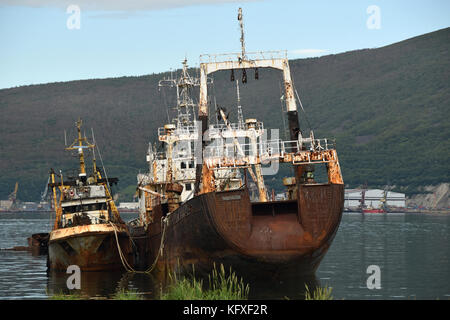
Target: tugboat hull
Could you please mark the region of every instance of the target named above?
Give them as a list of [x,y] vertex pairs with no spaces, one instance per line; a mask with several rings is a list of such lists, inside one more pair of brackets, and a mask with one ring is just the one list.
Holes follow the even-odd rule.
[[[305,275],[314,274],[320,262],[329,248],[338,228],[342,216],[344,197],[344,185],[332,184],[313,184],[301,186],[297,194],[297,200],[251,203],[247,189],[221,192],[212,192],[199,195],[186,202],[169,215],[164,239],[161,239],[162,225],[158,223],[151,224],[148,229],[148,243],[150,250],[149,264],[155,260],[162,240],[164,244],[162,254],[157,265],[160,269],[183,269],[190,271],[195,263],[195,274],[208,273],[215,264],[223,264],[227,267],[231,266],[238,274],[252,276],[257,271],[258,277],[291,270]],[[165,209],[164,205],[154,206],[154,221],[160,221]]]
[[[115,232],[113,228],[110,224],[97,224],[93,225],[87,225],[58,229],[51,232],[50,235],[48,251],[48,266],[49,270],[58,271],[66,271],[68,266],[72,265],[76,265],[80,267],[81,271],[105,271],[120,270],[124,268],[119,254]],[[116,225],[117,237],[122,253],[128,263],[132,264],[133,254],[130,239],[124,226]]]

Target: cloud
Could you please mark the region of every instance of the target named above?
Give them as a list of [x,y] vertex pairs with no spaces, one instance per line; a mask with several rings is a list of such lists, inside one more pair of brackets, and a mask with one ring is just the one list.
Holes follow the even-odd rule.
[[98,0],[94,1],[86,0],[0,0],[0,6],[14,6],[39,7],[49,7],[66,8],[71,4],[78,5],[82,10],[103,11],[129,11],[152,10],[159,10],[198,5],[209,5],[229,3],[256,1],[254,0],[173,0],[124,0],[120,1],[114,0]]
[[294,49],[296,50],[291,50],[290,49],[289,54],[295,55],[310,56],[316,56],[321,55],[329,51],[325,49]]

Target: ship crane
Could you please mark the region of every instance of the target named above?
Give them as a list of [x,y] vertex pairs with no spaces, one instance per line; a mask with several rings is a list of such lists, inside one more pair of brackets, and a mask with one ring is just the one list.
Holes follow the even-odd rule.
[[50,177],[48,177],[47,184],[46,182],[45,188],[41,195],[41,203],[45,202],[47,198],[48,194],[48,185],[50,182]]
[[18,185],[20,183],[16,182],[14,190],[9,196],[8,199],[14,204],[15,204],[17,199]]
[[[259,195],[259,199],[262,203],[267,201],[267,193],[263,177],[261,170],[261,163],[254,163],[256,175],[253,171],[251,166],[248,167],[248,171],[250,174],[253,180],[256,184],[258,188]],[[219,109],[222,118],[227,128],[230,132],[234,132],[228,119],[223,110],[224,109]],[[233,143],[236,147],[240,156],[245,157],[244,151],[242,149],[234,133],[233,139]],[[255,135],[257,134],[253,133],[250,137],[252,141],[252,146],[256,146],[256,140]],[[240,115],[242,118],[242,111]],[[239,97],[239,90],[238,95]]]

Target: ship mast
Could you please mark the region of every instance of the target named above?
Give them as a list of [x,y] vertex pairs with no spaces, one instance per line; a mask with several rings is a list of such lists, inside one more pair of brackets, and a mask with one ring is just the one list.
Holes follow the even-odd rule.
[[243,60],[247,60],[246,54],[245,51],[245,46],[244,33],[243,16],[242,12],[242,8],[239,8],[238,11],[238,19],[240,27],[241,32],[241,36],[240,40],[241,44],[241,59]]
[[182,75],[177,85],[181,91],[179,95],[182,98],[177,97],[178,101],[178,122],[182,124],[191,122],[195,117],[195,105],[191,97],[190,98],[189,90],[200,82],[197,80],[199,79],[191,78],[187,71],[187,58],[181,63],[183,64]]
[[[83,138],[81,131],[82,119],[81,121],[80,117],[76,123],[77,131],[77,136],[78,136],[73,143],[68,147],[64,149],[67,150],[77,150],[78,152],[80,169],[79,176],[80,177],[84,179],[86,178],[86,173],[85,160],[84,153],[83,149],[88,148],[94,149],[95,145],[88,142],[86,137],[84,136]],[[85,146],[83,143],[84,141],[86,144]]]
[[177,101],[175,109],[177,110],[177,115],[176,122],[177,126],[187,125],[191,125],[195,118],[195,109],[196,105],[193,101],[190,95],[190,91],[194,87],[199,85],[199,79],[190,76],[187,70],[188,68],[186,57],[183,62],[182,61],[183,66],[180,78],[176,79],[172,78],[166,78],[159,81],[158,87],[176,87]]

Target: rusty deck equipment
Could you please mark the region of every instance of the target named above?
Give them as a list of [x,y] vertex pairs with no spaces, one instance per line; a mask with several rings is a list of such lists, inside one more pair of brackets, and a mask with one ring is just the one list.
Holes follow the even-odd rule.
[[[299,125],[296,97],[286,54],[275,52],[246,53],[245,48],[242,13],[240,9],[238,18],[241,29],[242,52],[236,54],[214,55],[201,55],[200,79],[189,76],[185,59],[180,79],[161,79],[159,87],[172,86],[177,88],[177,117],[158,130],[158,140],[164,144],[160,149],[150,144],[147,155],[148,173],[138,175],[139,219],[133,222],[135,233],[141,236],[138,245],[145,269],[162,271],[175,268],[188,271],[195,265],[195,273],[209,272],[213,266],[221,263],[242,275],[268,275],[289,270],[305,275],[314,274],[320,262],[329,248],[338,229],[343,211],[344,187],[335,143],[328,139],[316,139],[312,131],[305,137]],[[247,82],[247,70],[254,70],[256,80],[259,68],[270,68],[282,71],[284,86],[284,98],[289,125],[289,140],[274,139],[267,140],[267,131],[258,119],[244,119],[240,98],[239,84],[237,80],[237,123],[231,123],[224,109],[216,108],[218,121],[209,120],[209,105],[208,86],[213,82],[209,75],[219,70],[229,70],[233,82],[237,73],[242,74],[242,84]],[[273,164],[291,164],[293,176],[282,179],[286,189],[285,197],[278,200],[268,192],[264,179]],[[327,183],[317,183],[314,179],[314,165],[325,165],[328,178]],[[199,104],[194,104],[189,94],[194,87],[199,87]],[[249,191],[251,183],[256,187],[257,195],[253,200]]]
[[[53,204],[56,213],[53,230],[49,233],[48,244],[48,269],[52,271],[66,271],[69,265],[78,265],[82,271],[125,270],[133,264],[133,254],[131,241],[126,224],[122,220],[112,198],[109,184],[117,182],[117,178],[103,178],[101,171],[97,167],[95,157],[95,143],[89,143],[86,137],[81,135],[81,119],[76,122],[78,137],[66,150],[76,152],[79,159],[79,173],[75,176],[66,176],[61,172],[57,175],[52,168],[50,175],[50,182],[48,186],[52,190]],[[92,173],[88,176],[85,164],[85,149],[92,151],[93,165]]]

